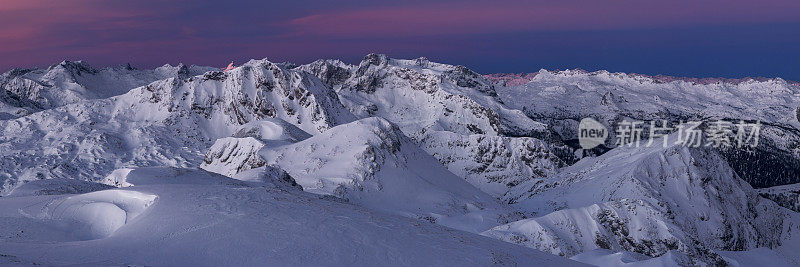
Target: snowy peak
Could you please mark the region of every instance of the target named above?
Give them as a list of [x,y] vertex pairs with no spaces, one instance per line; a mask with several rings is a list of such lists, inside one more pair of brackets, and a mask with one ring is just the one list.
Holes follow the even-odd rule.
[[484,94],[494,97],[498,96],[497,95],[493,84],[489,82],[483,77],[475,72],[463,66],[459,65],[454,68],[450,70],[445,71],[445,77],[449,78],[451,82],[455,83],[459,87],[473,88]]
[[250,122],[239,127],[232,136],[238,138],[252,137],[264,142],[271,143],[269,142],[280,143],[293,143],[304,140],[312,136],[310,134],[283,120],[275,118],[269,118],[256,121]]
[[356,72],[361,73],[366,71],[362,69],[368,68],[372,66],[379,67],[386,67],[389,63],[389,59],[387,55],[383,54],[370,53],[364,57],[358,66],[359,71]]
[[[336,61],[319,61],[299,67],[300,69],[321,70],[313,73],[323,79],[333,76],[329,71],[336,69],[338,73],[351,70],[344,82],[331,84],[337,91],[344,105],[359,118],[380,117],[392,122],[427,152],[435,157],[450,170],[486,192],[502,195],[509,186],[534,178],[540,178],[558,167],[562,159],[553,156],[549,149],[557,149],[560,145],[545,144],[535,138],[542,138],[553,141],[546,125],[531,120],[520,111],[507,108],[502,102],[498,101],[494,86],[480,75],[462,66],[456,66],[432,62],[425,58],[407,60],[390,58],[381,54],[369,54],[356,66],[348,66]],[[513,141],[517,136],[524,136],[530,140]],[[515,147],[521,144],[527,145],[522,147]],[[482,170],[496,171],[491,173]]]
[[600,70],[592,72],[580,69],[554,70],[548,70],[542,69],[533,75],[533,80],[539,79],[543,80],[562,79],[580,80],[583,79],[598,79],[613,82],[623,81],[629,83],[652,84],[667,84],[674,83],[685,86],[700,86],[709,85],[730,86],[764,83],[777,86],[788,86],[792,83],[780,78],[749,77],[741,78],[713,78],[711,77],[703,78],[680,77],[661,75],[648,75],[632,73],[612,72],[605,70]]
[[356,71],[356,75],[364,75],[370,72],[370,68],[386,68],[392,66],[398,68],[414,70],[421,73],[437,75],[460,87],[473,89],[490,96],[496,96],[493,84],[477,73],[461,65],[450,65],[432,62],[423,57],[411,60],[395,59],[391,59],[382,54],[368,54],[361,62]]
[[239,138],[229,137],[217,139],[205,155],[203,162],[200,166],[201,169],[231,177],[239,173],[249,170],[265,166],[266,162],[258,155],[259,150],[264,147],[264,143],[255,138],[249,137]]
[[[334,92],[315,77],[303,72],[289,70],[265,60],[252,60],[247,63],[228,72],[213,71],[183,80],[179,79],[164,80],[142,87],[134,89],[131,93],[120,98],[132,105],[161,110],[158,114],[167,115],[173,117],[191,114],[201,116],[200,120],[208,123],[224,123],[228,128],[267,118],[279,118],[297,126],[309,133],[318,133],[334,125],[351,121],[352,117],[341,104]],[[230,132],[219,131],[219,137],[230,135]],[[144,98],[151,104],[137,104]],[[211,124],[205,125],[212,128]]]
[[78,61],[71,61],[65,60],[58,64],[52,65],[47,69],[48,73],[44,77],[59,75],[59,74],[68,76],[74,80],[77,77],[82,76],[85,74],[97,74],[98,71],[85,62],[80,60]]
[[633,73],[611,72],[604,70],[594,71],[592,72],[580,69],[552,70],[541,69],[537,72],[525,73],[495,73],[482,75],[488,80],[494,84],[505,87],[513,87],[523,85],[529,82],[539,75],[563,77],[602,76],[613,77],[623,79],[628,79],[646,83],[662,84],[675,82],[680,83],[685,83],[693,85],[702,85],[719,84],[736,85],[744,83],[751,83],[768,82],[776,84],[785,84],[798,86],[797,82],[785,80],[781,78],[750,77],[738,78],[723,78],[705,77],[701,78],[693,77],[680,77],[665,75],[649,75]]
[[[367,190],[381,190],[380,182],[373,179],[376,174],[381,171],[381,167],[388,164],[401,169],[407,168],[410,160],[426,156],[393,125],[384,119],[376,118],[367,118],[336,127],[293,145],[277,147],[273,149],[268,148],[260,153],[269,163],[278,165],[290,170],[298,170],[294,167],[305,166],[306,174],[312,174],[323,167],[334,168],[327,170],[349,180],[345,183],[340,183],[335,180],[327,180],[303,179],[303,175],[299,175],[299,181],[307,190],[312,192],[346,197],[347,187],[354,186],[364,190],[365,184],[370,184]],[[324,174],[320,178],[327,179]],[[344,170],[346,173],[337,173]],[[307,164],[313,162],[317,164]],[[401,179],[397,177],[392,179]]]
[[[334,84],[345,106],[358,117],[363,118],[374,116],[379,116],[398,124],[405,133],[415,139],[419,138],[422,131],[433,130],[442,130],[465,134],[484,134],[535,135],[544,131],[544,126],[529,119],[520,112],[508,109],[496,99],[496,93],[492,84],[476,73],[462,66],[455,66],[431,62],[423,58],[412,60],[389,59],[386,55],[372,54],[366,56],[341,85]],[[306,69],[313,69],[315,64],[299,67]],[[408,121],[420,121],[411,125]],[[323,72],[315,75],[329,75]]]
[[[336,60],[320,60],[304,65],[255,60],[224,70],[178,64],[143,71],[127,66],[97,69],[83,62],[63,62],[46,69],[13,69],[0,77],[0,202],[0,234],[14,243],[1,249],[28,246],[69,253],[72,246],[61,246],[59,241],[75,241],[39,218],[19,215],[20,208],[47,219],[79,221],[74,227],[86,227],[83,245],[116,249],[118,240],[159,244],[166,237],[172,241],[192,243],[218,231],[240,234],[226,243],[266,233],[286,237],[258,250],[268,252],[279,246],[292,260],[298,249],[284,247],[313,228],[324,227],[313,238],[300,240],[305,247],[324,244],[330,253],[349,249],[383,253],[383,243],[362,243],[364,228],[386,237],[399,228],[418,239],[420,230],[439,233],[427,249],[454,240],[471,244],[479,241],[425,222],[484,235],[575,259],[688,265],[717,264],[747,256],[744,251],[758,248],[791,254],[800,232],[800,216],[758,195],[769,198],[796,210],[797,191],[794,185],[755,191],[743,178],[757,186],[768,183],[747,175],[755,172],[775,184],[793,180],[800,171],[800,89],[780,79],[712,82],[673,80],[602,71],[540,71],[533,76],[485,77],[463,66],[442,64],[423,58],[404,60],[371,53],[355,66]],[[587,154],[564,144],[573,144],[580,119],[591,117],[610,127],[622,120],[759,120],[763,125],[759,147],[751,151],[716,150],[709,147],[690,148],[679,145],[640,147],[622,146],[573,162]],[[58,247],[27,242],[17,220],[53,236]],[[482,250],[481,263],[515,263],[503,252]],[[42,208],[57,200],[83,212],[55,215]],[[128,216],[154,203],[142,216]],[[108,221],[96,220],[96,214],[113,215]],[[403,220],[411,223],[409,227],[389,227]],[[355,242],[330,242],[332,232],[336,238]],[[194,229],[174,239],[180,229]],[[129,239],[145,232],[148,239]],[[360,263],[350,257],[339,262]]]

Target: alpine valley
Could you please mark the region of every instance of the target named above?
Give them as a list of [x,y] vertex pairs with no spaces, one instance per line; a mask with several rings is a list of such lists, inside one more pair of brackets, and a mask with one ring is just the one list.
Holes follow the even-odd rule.
[[[800,86],[782,79],[695,79],[579,70],[547,71],[525,74],[479,74],[465,67],[432,62],[424,58],[404,60],[371,53],[355,66],[338,60],[319,60],[303,65],[255,59],[228,70],[210,67],[178,65],[139,70],[129,65],[98,69],[82,61],[65,61],[43,69],[12,69],[0,78],[0,265],[349,265],[584,266],[800,266]],[[679,133],[667,133],[652,146],[616,145],[614,127],[625,121],[663,121],[674,123],[686,121],[758,121],[761,126],[757,147],[746,149],[684,146],[673,142]],[[582,118],[591,118],[611,129],[605,143],[589,151],[579,147],[578,128]]]

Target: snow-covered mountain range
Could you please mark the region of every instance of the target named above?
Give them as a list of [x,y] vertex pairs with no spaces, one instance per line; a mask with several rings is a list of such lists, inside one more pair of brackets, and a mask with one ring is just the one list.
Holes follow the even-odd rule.
[[603,71],[591,72],[572,70],[553,72],[542,70],[528,83],[515,87],[499,87],[500,98],[510,107],[522,110],[533,119],[550,125],[565,140],[577,140],[578,122],[583,118],[592,117],[609,127],[611,136],[606,145],[614,146],[614,127],[623,120],[648,122],[666,120],[675,125],[682,121],[760,121],[762,127],[758,146],[750,153],[742,153],[739,149],[726,151],[722,154],[738,174],[755,187],[765,187],[800,182],[800,115],[800,88],[780,78],[771,79],[721,80],[716,81],[675,79],[668,82],[663,79],[645,76]]
[[[320,60],[304,65],[253,60],[224,72],[217,68],[179,65],[140,71],[127,66],[97,70],[84,62],[63,62],[44,69],[15,69],[0,76],[0,217],[0,262],[53,265],[94,263],[98,265],[224,263],[229,250],[237,252],[240,264],[393,264],[542,265],[595,264],[716,265],[750,263],[800,265],[800,223],[796,188],[800,171],[800,87],[780,79],[718,80],[690,80],[607,72],[541,71],[533,75],[481,75],[463,66],[435,63],[424,58],[404,60],[371,53],[355,66],[336,60]],[[759,120],[764,126],[759,145],[752,150],[692,148],[679,145],[614,147],[614,131],[601,150],[586,152],[576,145],[578,121],[590,116],[611,129],[622,120]],[[175,252],[177,257],[156,256],[163,249]],[[254,251],[273,251],[253,259]],[[215,241],[205,246],[196,245],[211,238]]]
[[126,93],[133,88],[145,85],[155,81],[174,77],[182,79],[202,74],[216,68],[196,66],[186,66],[182,64],[175,66],[167,65],[151,70],[138,70],[128,65],[112,68],[105,68],[98,70],[81,61],[64,61],[44,69],[14,69],[0,75],[0,119],[6,119],[24,116],[34,112],[66,105],[89,99],[95,99],[106,98]]

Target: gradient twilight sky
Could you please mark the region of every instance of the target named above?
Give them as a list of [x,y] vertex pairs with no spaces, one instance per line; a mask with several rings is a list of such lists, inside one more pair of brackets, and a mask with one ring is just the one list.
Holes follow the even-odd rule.
[[764,76],[800,80],[800,0],[686,0],[656,1],[652,0],[588,1],[579,0],[531,1],[414,0],[410,1],[354,0],[311,1],[305,0],[265,1],[42,0],[0,0],[0,72],[16,67],[44,67],[61,61],[82,59],[97,67],[130,63],[138,68],[183,63],[224,67],[231,60],[241,63],[251,58],[268,58],[273,61],[288,61],[306,63],[319,58],[336,58],[354,64],[369,52],[385,53],[394,58],[414,58],[423,56],[438,62],[463,65],[482,73],[507,72],[534,72],[541,68],[556,69],[574,68],[697,77],[725,77]]

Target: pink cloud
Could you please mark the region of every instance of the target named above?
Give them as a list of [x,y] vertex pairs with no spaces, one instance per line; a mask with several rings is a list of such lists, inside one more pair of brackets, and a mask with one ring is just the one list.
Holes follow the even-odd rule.
[[[91,32],[101,34],[117,34],[131,29],[154,28],[159,25],[152,21],[142,21],[141,17],[155,17],[167,15],[165,10],[149,10],[130,8],[117,5],[111,5],[107,2],[94,0],[56,1],[30,0],[23,1],[4,1],[0,8],[0,40],[3,44],[0,48],[0,53],[13,53],[60,45],[64,46],[78,41],[82,36],[69,35],[69,33],[83,32],[81,33]],[[74,27],[68,32],[64,32],[62,27]]]
[[800,1],[775,1],[756,4],[748,1],[665,1],[657,3],[653,1],[567,1],[556,3],[472,3],[445,5],[439,4],[422,5],[411,7],[387,7],[335,12],[324,12],[290,20],[284,24],[296,29],[292,34],[346,37],[455,35],[460,34],[530,31],[619,29],[631,29],[653,27],[690,26],[695,24],[720,25],[739,23],[795,22],[800,20],[795,11],[800,7]]

